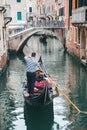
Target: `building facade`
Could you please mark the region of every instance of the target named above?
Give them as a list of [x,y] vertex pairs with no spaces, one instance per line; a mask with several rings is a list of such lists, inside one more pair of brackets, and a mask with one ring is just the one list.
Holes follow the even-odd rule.
[[56,16],[59,16],[58,1],[56,0],[46,0],[48,1],[44,0],[37,0],[37,6],[36,4],[38,15],[38,19],[39,19],[43,20],[41,19],[49,21],[55,20]]
[[26,4],[26,0],[5,0],[5,4],[10,5],[11,9],[10,12],[12,19],[11,23],[9,23],[10,34],[13,34],[20,31],[25,28],[26,24],[27,24],[26,21],[26,13],[27,9]]
[[5,6],[4,0],[0,0],[0,74],[3,70],[3,69],[5,66],[7,62],[8,56],[8,51],[7,53],[8,47],[8,23],[11,22],[12,18],[10,16],[10,6],[6,5]]
[[13,34],[22,30],[29,26],[30,23],[32,23],[30,22],[34,20],[36,13],[37,15],[36,6],[36,0],[31,0],[33,1],[29,0],[5,0],[5,4],[6,4],[10,5],[11,9],[11,14],[12,20],[10,24],[9,23],[10,34]]
[[64,7],[65,3],[64,5],[64,0],[46,0],[48,1],[44,0],[37,0],[36,6],[37,10],[37,21],[41,24],[39,25],[44,26],[55,27],[64,26],[64,18],[65,20],[64,11]]
[[80,60],[85,62],[86,64],[87,62],[87,0],[65,0],[65,18],[66,34],[66,44],[67,50],[79,58]]
[[65,0],[57,0],[58,8],[59,16],[59,20],[62,21],[63,20],[64,22],[65,18],[65,11],[64,13]]

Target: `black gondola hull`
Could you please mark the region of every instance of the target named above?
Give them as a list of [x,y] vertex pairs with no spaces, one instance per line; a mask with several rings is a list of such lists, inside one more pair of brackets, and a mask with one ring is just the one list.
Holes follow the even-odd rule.
[[46,85],[41,93],[34,93],[34,95],[32,96],[25,96],[25,86],[23,86],[24,92],[23,93],[25,101],[30,105],[35,106],[45,106],[51,103],[52,103],[53,99],[53,93],[52,88],[50,88],[47,86]]

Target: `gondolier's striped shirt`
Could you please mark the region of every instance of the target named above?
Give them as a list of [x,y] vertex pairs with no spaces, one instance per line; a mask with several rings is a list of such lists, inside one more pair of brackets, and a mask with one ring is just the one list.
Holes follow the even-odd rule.
[[26,71],[29,72],[34,72],[38,69],[37,68],[38,63],[34,60],[29,57],[25,56],[24,58],[26,62]]

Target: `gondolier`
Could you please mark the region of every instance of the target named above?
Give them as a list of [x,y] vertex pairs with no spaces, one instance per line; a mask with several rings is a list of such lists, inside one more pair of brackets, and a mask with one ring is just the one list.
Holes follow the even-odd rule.
[[32,51],[31,56],[25,56],[24,58],[26,62],[26,70],[27,82],[28,92],[26,96],[33,96],[34,90],[34,85],[36,77],[36,73],[35,73],[37,69],[38,66],[39,68],[39,65],[37,61],[35,60],[36,56],[36,54],[37,53],[33,52]]

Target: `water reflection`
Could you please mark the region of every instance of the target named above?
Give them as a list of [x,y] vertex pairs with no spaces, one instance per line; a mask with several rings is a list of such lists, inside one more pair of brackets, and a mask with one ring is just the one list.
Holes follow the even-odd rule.
[[[6,79],[8,78],[5,78],[6,77],[4,74],[4,78],[5,81],[3,82],[0,82],[0,86],[1,90],[0,92],[3,92],[1,93],[0,94],[0,130],[7,130],[12,126],[12,122],[13,118],[11,114],[11,113],[15,108],[15,104],[14,100],[13,95],[9,90],[9,89],[4,86],[6,86],[6,82],[4,82],[7,81]],[[2,84],[1,83],[3,83],[3,87]]]
[[4,73],[3,74],[0,78],[0,95],[1,93],[2,92],[6,89],[2,86],[6,86],[7,78],[8,76],[6,72]]
[[[66,78],[66,87],[68,91],[67,92],[68,95],[71,100],[81,111],[86,111],[87,113],[87,78],[86,80],[87,76],[87,72],[86,69],[82,66],[81,66],[80,62],[72,59],[73,58],[68,57],[67,71],[66,75],[67,73]],[[87,128],[87,114],[81,114],[81,113],[76,116],[75,118],[75,115],[73,119],[73,113],[74,115],[78,112],[69,104],[68,111],[68,119],[72,120],[72,124],[74,125],[74,129],[79,130],[79,129],[86,130]],[[73,68],[72,66],[73,64]],[[70,125],[69,127],[71,127]]]
[[[46,109],[33,109],[28,106],[27,107],[25,103],[24,105],[24,98],[23,98],[21,85],[24,80],[25,80],[26,72],[24,59],[24,55],[17,56],[13,54],[10,58],[10,60],[8,68],[6,72],[0,79],[0,130],[20,130],[18,129],[25,130],[44,130],[78,130],[82,129],[83,130],[87,130],[87,115],[83,114],[78,114],[76,117],[76,110],[68,103],[67,102],[61,93],[60,93],[59,97],[55,98],[53,102],[53,106],[49,107]],[[43,62],[45,66],[47,71],[51,76],[52,78],[69,97],[71,100],[80,110],[87,111],[87,72],[81,65],[77,60],[75,60],[65,53],[62,47],[62,44],[56,39],[52,39],[48,38],[47,40],[47,44],[44,44],[39,42],[39,38],[33,36],[28,42],[24,48],[24,53],[29,55],[32,51],[36,51],[37,53],[37,58],[38,60],[41,54],[42,56]],[[26,127],[25,125],[26,122]]]
[[27,129],[28,130],[51,130],[52,128],[54,118],[53,105],[54,104],[51,104],[44,108],[36,108],[32,107],[25,103],[24,106],[24,116],[25,122]]
[[38,36],[37,38],[33,36],[32,36],[30,40],[29,39],[26,45],[23,50],[24,54],[28,55],[33,51],[37,52],[38,57],[41,55],[46,56],[50,56],[48,55],[52,56],[56,56],[52,54],[58,53],[58,51],[63,49],[63,44],[62,46],[61,42],[56,39],[52,39],[48,38],[46,43],[40,43]]

